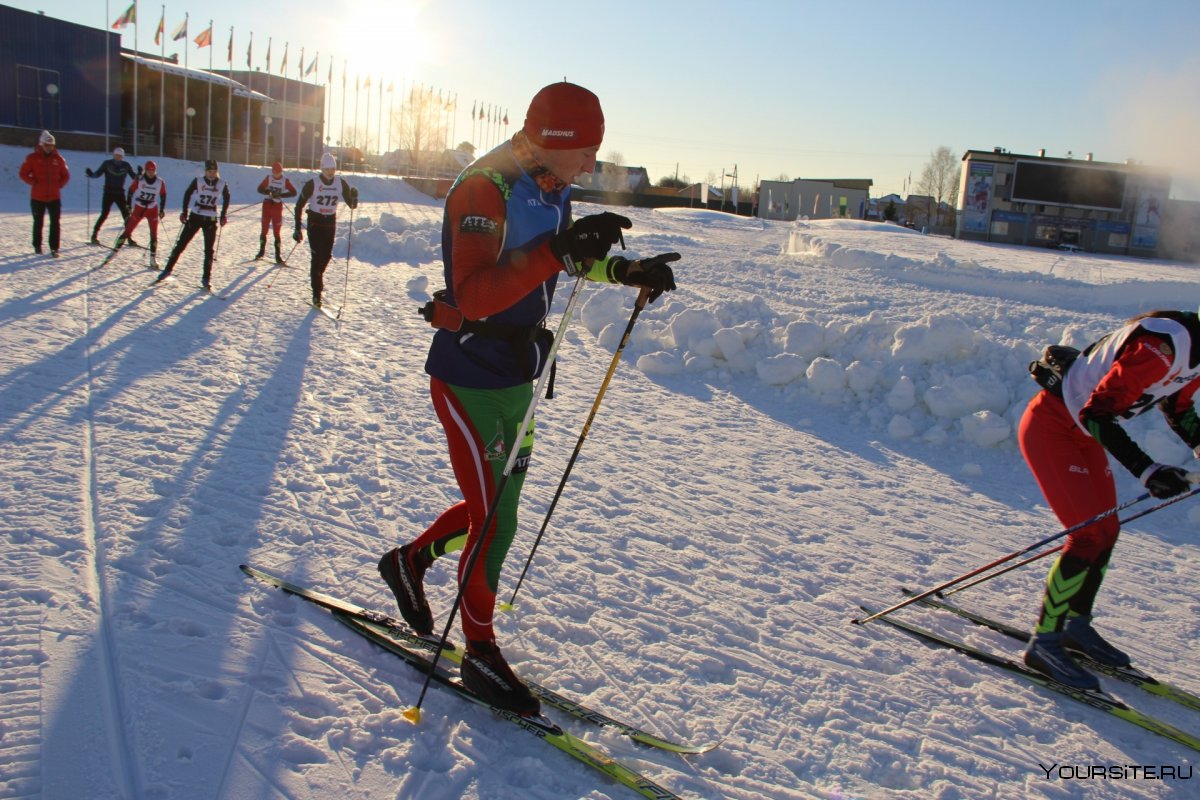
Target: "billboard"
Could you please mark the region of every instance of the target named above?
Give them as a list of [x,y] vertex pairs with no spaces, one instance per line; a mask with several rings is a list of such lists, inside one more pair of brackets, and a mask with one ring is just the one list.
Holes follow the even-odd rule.
[[1092,167],[1030,161],[1017,161],[1011,197],[1012,201],[1118,211],[1123,208],[1126,182],[1126,175],[1120,171],[1101,167]]

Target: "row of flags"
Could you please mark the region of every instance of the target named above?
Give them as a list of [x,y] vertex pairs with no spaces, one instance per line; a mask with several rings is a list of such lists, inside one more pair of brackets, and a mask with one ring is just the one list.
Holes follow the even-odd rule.
[[[418,101],[445,112],[457,111],[457,96],[437,90],[435,100],[434,87],[414,86],[410,88],[409,101]],[[508,110],[475,100],[471,112],[471,120],[505,125],[509,124]],[[122,29],[131,24],[137,25],[137,3],[135,0],[112,24],[112,30]],[[305,53],[301,47],[299,69],[300,79],[307,78],[317,73],[319,52],[305,63]],[[198,48],[213,47],[213,24],[211,20],[206,27],[191,39]],[[170,38],[173,42],[189,38],[189,19],[186,15],[184,20],[171,31]],[[155,29],[154,44],[162,46],[166,33],[166,17],[165,6]],[[373,79],[369,75],[364,78],[355,77],[355,91],[371,89]],[[232,66],[234,58],[234,32],[231,27],[227,51],[227,62]],[[289,53],[286,43],[279,65],[280,75],[286,75]],[[253,56],[253,34],[251,34],[246,53],[246,68],[252,68]],[[272,44],[269,39],[265,57],[267,74],[271,74],[272,58]],[[327,75],[327,84],[332,85],[334,77],[334,60],[331,55]],[[342,74],[342,88],[347,89],[347,66],[344,60]],[[377,84],[381,95],[385,91],[382,76]],[[385,89],[390,93],[394,91],[394,81],[389,81]]]

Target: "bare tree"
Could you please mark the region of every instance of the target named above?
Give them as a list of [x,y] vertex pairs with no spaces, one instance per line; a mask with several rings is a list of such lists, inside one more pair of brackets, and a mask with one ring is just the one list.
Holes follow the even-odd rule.
[[597,182],[601,190],[613,192],[629,191],[626,176],[626,172],[623,168],[624,158],[619,151],[610,151],[600,167]]
[[930,211],[930,218],[936,220],[936,224],[941,224],[943,215],[943,203],[950,208],[956,207],[959,188],[961,169],[961,162],[949,146],[941,146],[931,153],[931,158],[924,167],[916,187],[917,193],[930,197],[934,206]]

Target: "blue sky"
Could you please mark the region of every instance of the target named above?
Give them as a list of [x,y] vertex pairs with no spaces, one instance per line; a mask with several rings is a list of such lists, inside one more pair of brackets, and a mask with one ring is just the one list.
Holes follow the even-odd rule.
[[[1200,200],[1196,144],[1200,139],[1200,2],[1013,2],[997,4],[920,0],[902,3],[756,2],[657,0],[560,3],[474,0],[354,0],[350,2],[190,0],[166,5],[167,34],[189,13],[192,37],[214,20],[214,67],[222,68],[231,25],[234,29],[234,67],[243,68],[250,34],[254,35],[254,67],[263,69],[269,36],[275,72],[286,41],[293,78],[301,49],[321,52],[317,76],[325,76],[332,56],[336,85],[344,62],[351,76],[382,75],[399,86],[415,82],[459,96],[454,138],[471,140],[470,108],[476,100],[508,109],[511,133],[520,123],[530,96],[544,84],[566,77],[597,92],[606,111],[607,135],[600,157],[619,153],[624,164],[647,167],[652,180],[676,172],[698,181],[738,170],[740,185],[751,187],[755,178],[872,178],[875,196],[902,191],[910,174],[915,182],[933,150],[944,144],[956,153],[999,146],[1018,152],[1124,161],[1129,158],[1178,172],[1174,195]],[[129,6],[125,0],[9,0],[9,5],[96,27],[107,27]],[[138,46],[150,51],[163,4],[139,3]],[[209,51],[192,47],[187,58],[193,66],[207,66]],[[334,90],[332,122],[338,126],[340,99]],[[133,44],[133,27],[123,30],[125,46]]]

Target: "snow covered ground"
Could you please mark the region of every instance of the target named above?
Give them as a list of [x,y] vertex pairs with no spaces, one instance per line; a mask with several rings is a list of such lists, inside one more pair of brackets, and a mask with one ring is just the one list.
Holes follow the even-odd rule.
[[[722,745],[692,758],[648,751],[615,734],[572,723],[568,727],[687,798],[1195,798],[1197,779],[1075,778],[1057,766],[1162,766],[1190,772],[1197,753],[947,652],[930,650],[882,625],[850,626],[860,603],[892,604],[903,586],[928,588],[1058,530],[1015,446],[1014,426],[1034,387],[1024,367],[1047,342],[1085,343],[1141,310],[1196,305],[1200,266],[967,243],[865,222],[766,223],[703,210],[631,210],[630,252],[681,251],[677,290],[643,312],[515,606],[499,623],[501,644],[519,672],[666,736]],[[49,799],[356,798],[595,800],[635,796],[567,757],[435,688],[417,728],[400,716],[417,699],[422,677],[312,606],[246,579],[236,567],[247,561],[384,611],[393,604],[374,567],[380,552],[409,539],[456,497],[422,369],[430,331],[415,310],[440,283],[439,204],[392,180],[351,176],[365,201],[353,220],[344,212],[325,298],[344,309],[340,325],[307,307],[307,243],[283,270],[257,261],[259,168],[224,165],[236,209],[220,240],[214,283],[227,302],[198,294],[201,244],[195,240],[168,285],[149,293],[143,250],[126,250],[98,273],[102,252],[85,244],[101,191],[82,176],[101,156],[71,152],[61,260],[31,254],[26,187],[15,178],[24,149],[0,148],[0,670],[0,797]],[[1200,504],[1189,500],[1129,526],[1098,602],[1103,627],[1147,669],[1197,692]],[[556,398],[542,403],[521,529],[501,582],[508,598],[633,307],[629,288],[588,285],[562,348]],[[1045,569],[1043,561],[958,596],[1015,623],[1032,622]],[[1155,414],[1130,428],[1157,460],[1197,467]],[[177,232],[180,196],[197,165],[159,160],[171,194],[160,260]],[[1108,681],[1113,693],[1198,735],[1197,714]],[[903,616],[1000,650],[1013,645],[928,611]],[[454,594],[449,562],[430,570],[430,596],[442,622]],[[1119,471],[1123,500],[1141,488]]]

